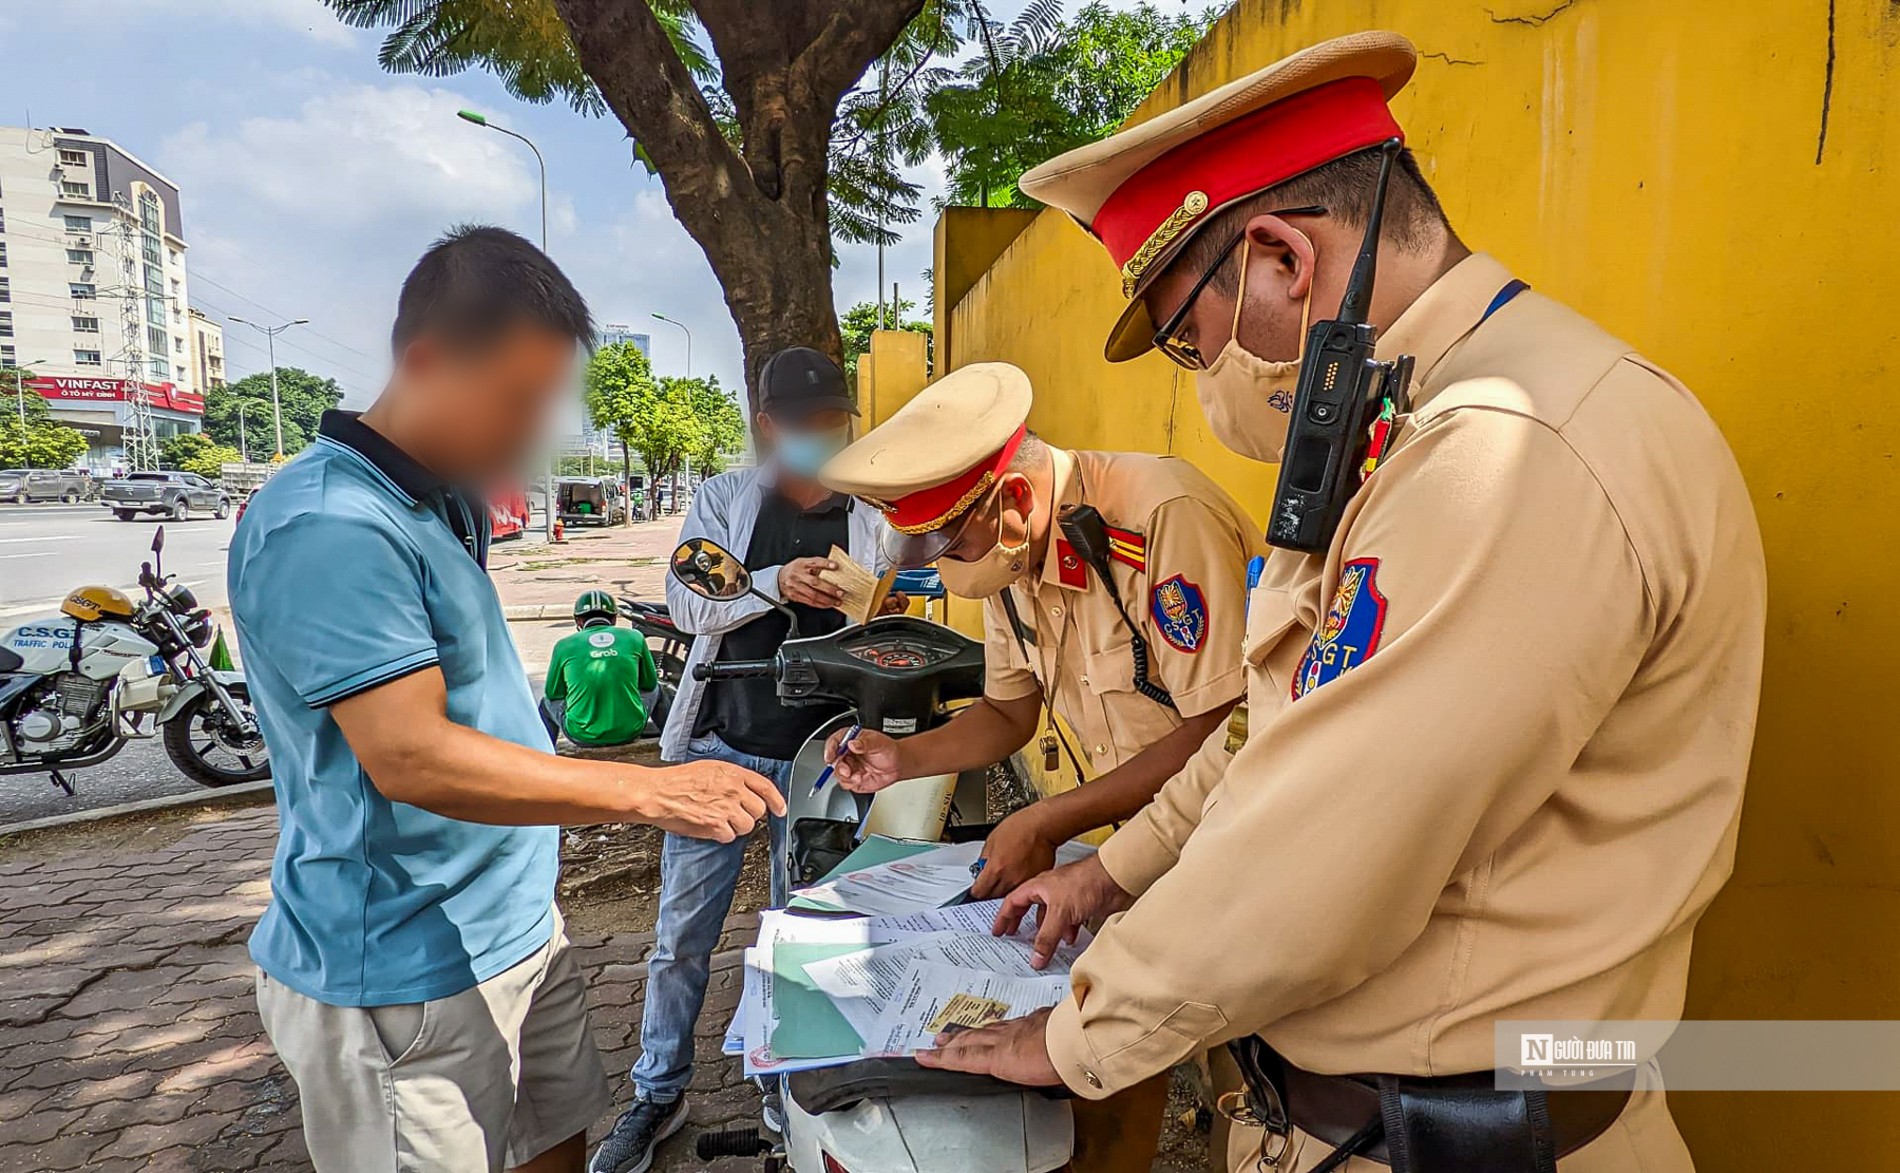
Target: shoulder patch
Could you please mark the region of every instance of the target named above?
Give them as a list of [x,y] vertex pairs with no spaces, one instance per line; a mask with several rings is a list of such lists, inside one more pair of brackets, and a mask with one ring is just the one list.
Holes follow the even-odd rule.
[[1150,613],[1165,643],[1177,650],[1189,654],[1197,653],[1205,643],[1209,627],[1209,620],[1204,596],[1200,588],[1180,575],[1176,575],[1153,587]]
[[1376,587],[1377,558],[1351,560],[1343,565],[1337,590],[1296,672],[1290,694],[1296,699],[1358,666],[1377,652],[1388,602]]
[[1140,572],[1146,570],[1145,538],[1141,533],[1108,525],[1106,531],[1109,542],[1109,556]]

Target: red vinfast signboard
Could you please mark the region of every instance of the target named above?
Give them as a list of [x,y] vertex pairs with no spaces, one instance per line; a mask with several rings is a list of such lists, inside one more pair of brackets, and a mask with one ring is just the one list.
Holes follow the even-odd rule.
[[[28,386],[48,400],[75,401],[125,401],[132,397],[134,385],[131,380],[112,378],[53,376],[36,376],[27,381]],[[204,397],[179,389],[170,382],[161,384],[143,384],[147,400],[150,406],[194,414],[203,414]]]

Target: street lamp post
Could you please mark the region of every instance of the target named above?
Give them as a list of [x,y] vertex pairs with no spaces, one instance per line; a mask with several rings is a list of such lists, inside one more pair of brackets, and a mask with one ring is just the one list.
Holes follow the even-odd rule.
[[33,360],[23,364],[18,364],[13,368],[16,393],[16,407],[20,427],[24,436],[26,421],[24,409],[24,383],[27,369],[38,364],[41,360]]
[[[524,135],[493,123],[476,111],[464,109],[458,112],[458,117],[474,125],[504,134],[527,145],[537,161],[540,184],[540,246],[544,254],[548,252],[547,213],[547,175],[544,157],[534,142]],[[546,469],[546,483],[544,497],[544,538],[549,544],[553,542],[556,505],[556,468],[553,448],[550,447]]]
[[241,317],[229,316],[231,322],[248,325],[266,336],[269,356],[272,400],[275,435],[275,458],[279,463],[284,459],[282,427],[277,368],[274,353],[274,342],[277,335],[297,325],[308,324],[309,319],[297,319],[274,326],[267,327]]
[[686,336],[686,376],[689,380],[692,376],[692,334],[689,328],[682,323],[659,312],[653,312],[652,317],[682,329]]

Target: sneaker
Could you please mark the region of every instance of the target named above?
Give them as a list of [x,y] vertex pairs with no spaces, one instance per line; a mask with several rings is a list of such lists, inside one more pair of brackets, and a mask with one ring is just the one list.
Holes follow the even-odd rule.
[[686,1099],[684,1095],[663,1103],[639,1098],[620,1116],[609,1133],[600,1144],[587,1167],[588,1173],[643,1173],[650,1168],[657,1145],[681,1129],[687,1120]]

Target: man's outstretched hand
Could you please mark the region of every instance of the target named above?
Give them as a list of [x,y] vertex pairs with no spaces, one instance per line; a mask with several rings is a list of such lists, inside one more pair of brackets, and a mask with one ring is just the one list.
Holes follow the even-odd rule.
[[1073,943],[1085,922],[1127,909],[1135,899],[1117,885],[1095,854],[1085,859],[1048,871],[1018,886],[1005,897],[992,930],[998,936],[1015,935],[1032,908],[1036,911],[1036,934],[1030,963],[1037,969],[1044,968],[1060,944]]
[[630,811],[633,821],[645,822],[676,834],[726,843],[745,836],[768,814],[782,816],[786,811],[785,800],[772,781],[755,772],[717,759],[702,759],[682,764],[641,771],[634,781],[637,790]]
[[936,1036],[936,1049],[918,1052],[915,1057],[922,1067],[986,1074],[1013,1083],[1029,1086],[1056,1086],[1062,1081],[1046,1049],[1046,1025],[1051,1012],[1043,1009],[1031,1015],[980,1028],[959,1030]]
[[819,576],[821,571],[835,571],[838,565],[825,557],[799,557],[780,567],[778,578],[779,593],[787,600],[820,609],[837,607],[844,597],[843,589]]

